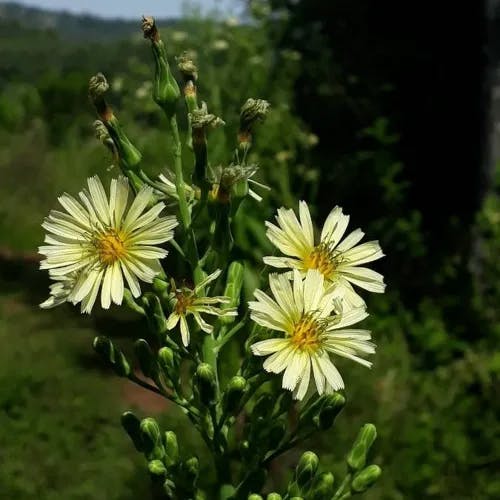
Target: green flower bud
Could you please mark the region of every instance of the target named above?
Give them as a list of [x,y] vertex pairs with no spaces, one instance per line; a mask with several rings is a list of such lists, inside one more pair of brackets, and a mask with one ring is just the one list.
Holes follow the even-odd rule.
[[125,171],[136,169],[142,158],[141,154],[133,145],[129,140],[121,128],[118,120],[104,99],[104,95],[110,87],[105,77],[102,73],[98,73],[90,79],[89,86],[89,95],[102,121],[97,123],[97,128],[96,132],[99,134],[99,138],[103,138],[104,134],[100,122],[106,127],[109,139],[106,139],[108,145],[111,140],[114,146],[113,153],[116,153],[120,161],[120,165]]
[[288,497],[296,497],[300,495],[301,494],[301,490],[296,481],[293,481],[289,483],[288,488]]
[[165,466],[162,461],[155,459],[156,460],[151,460],[148,464],[148,468],[150,473],[154,476],[165,476],[167,472],[167,470]]
[[134,344],[134,351],[138,359],[141,370],[146,377],[154,379],[157,374],[157,365],[155,357],[149,345],[146,340],[142,339],[138,339]]
[[142,297],[146,312],[149,325],[152,331],[161,336],[167,331],[167,320],[165,316],[161,302],[158,296],[151,293],[149,293]]
[[163,109],[169,118],[173,116],[175,112],[176,103],[180,96],[180,90],[178,85],[170,70],[164,43],[161,39],[153,17],[144,17],[142,23],[142,28],[144,33],[144,37],[151,39],[152,48],[155,64],[155,73],[153,89],[153,98],[158,105]]
[[267,494],[266,500],[282,500],[282,496],[279,494],[275,492],[274,492]]
[[183,470],[185,473],[187,480],[187,484],[194,485],[196,484],[199,474],[199,461],[197,457],[192,457],[184,462],[183,466]]
[[263,497],[261,495],[257,494],[251,494],[248,496],[248,500],[263,500]]
[[172,480],[167,478],[164,483],[163,485],[163,489],[168,499],[175,498],[175,492],[174,494],[175,488],[175,484]]
[[158,352],[157,357],[159,365],[166,375],[170,378],[175,366],[175,357],[174,353],[172,349],[168,347],[162,347]]
[[323,395],[315,401],[303,411],[299,417],[299,427],[306,428],[312,425],[321,430],[325,430],[332,426],[334,420],[345,404],[345,399],[340,393],[332,393],[334,394]]
[[319,459],[317,455],[311,451],[306,451],[301,457],[298,464],[296,468],[296,480],[299,487],[303,488],[307,484],[311,482],[315,475],[317,471],[319,464]]
[[[223,295],[230,298],[230,302],[226,304],[221,304],[221,309],[237,308],[239,306],[244,277],[244,265],[238,261],[233,261],[230,265],[227,274],[226,286]],[[230,324],[234,322],[236,318],[235,316],[225,316],[220,318],[221,324]]]
[[251,132],[255,123],[263,121],[269,112],[270,104],[267,100],[249,98],[244,104],[241,109],[240,118],[240,132]]
[[142,155],[138,149],[133,145],[126,135],[121,127],[119,122],[115,115],[113,114],[105,124],[117,150],[120,161],[120,165],[126,174],[128,170],[136,170],[139,164],[142,159]]
[[168,292],[169,286],[168,282],[163,279],[156,277],[153,280],[153,287],[154,291],[160,294],[160,295],[166,292]]
[[176,57],[177,65],[178,63],[178,68],[185,81],[191,80],[195,83],[198,78],[198,70],[196,65],[187,52],[183,52],[180,56]]
[[231,499],[234,495],[235,491],[235,487],[229,484],[225,484],[220,487],[220,500],[227,500]]
[[163,459],[165,452],[162,442],[160,429],[156,421],[152,418],[149,417],[142,420],[140,424],[140,428],[143,444],[144,442],[144,448],[147,458],[152,459]]
[[179,452],[178,443],[176,435],[173,431],[165,431],[164,443],[166,452],[167,461],[167,465],[174,465],[178,462],[179,458]]
[[247,383],[246,379],[240,376],[234,376],[229,382],[224,393],[223,398],[223,407],[224,413],[228,414],[232,414],[236,412],[239,408],[242,398],[247,389]]
[[124,291],[124,302],[127,306],[130,309],[141,315],[145,315],[145,311],[143,307],[142,307],[137,303],[129,290],[125,288]]
[[328,472],[323,472],[317,476],[311,493],[311,500],[320,500],[329,499],[333,497],[334,491],[334,477],[332,473]]
[[360,430],[356,439],[347,457],[348,466],[353,470],[360,470],[365,466],[367,454],[370,448],[375,440],[377,435],[375,426],[372,424],[365,424]]
[[122,377],[127,377],[130,375],[131,371],[129,363],[120,349],[116,348],[109,338],[103,336],[99,336],[94,339],[93,346],[95,351],[99,354],[106,364],[112,367],[116,374]]
[[320,430],[327,430],[332,426],[335,419],[345,405],[345,398],[340,394],[338,393],[328,394],[318,416],[317,425]]
[[121,423],[123,427],[131,439],[137,451],[142,452],[144,451],[144,449],[140,427],[140,421],[132,412],[128,411],[123,413],[121,419]]
[[215,404],[216,396],[216,385],[215,374],[211,366],[207,363],[203,363],[198,366],[195,374],[196,386],[201,403],[207,406]]
[[290,500],[304,500],[304,498],[300,496],[293,496],[295,497],[291,497]]
[[365,491],[377,481],[380,476],[382,472],[380,467],[376,465],[370,465],[355,475],[351,484],[352,490],[357,493],[360,493]]

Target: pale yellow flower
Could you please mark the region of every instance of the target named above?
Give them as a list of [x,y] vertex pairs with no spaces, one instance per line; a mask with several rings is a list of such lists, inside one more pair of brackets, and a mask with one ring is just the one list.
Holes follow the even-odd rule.
[[366,330],[344,328],[362,320],[367,316],[366,309],[362,307],[342,311],[338,287],[324,288],[324,276],[317,270],[308,270],[304,279],[296,269],[291,282],[285,274],[270,274],[269,281],[273,298],[260,290],[255,291],[256,301],[250,302],[251,318],[260,325],[281,333],[281,337],[258,341],[250,347],[254,354],[260,356],[269,356],[264,362],[263,366],[266,371],[278,374],[284,372],[282,387],[293,392],[296,399],[303,399],[310,385],[312,373],[316,389],[319,394],[327,393],[344,388],[343,379],[331,359],[331,355],[338,355],[350,359],[370,368],[371,364],[360,356],[375,352],[375,346],[370,340],[372,335]]
[[129,184],[125,177],[111,180],[109,200],[99,178],[88,178],[88,188],[79,193],[81,203],[68,194],[63,194],[58,200],[66,212],[52,210],[42,225],[48,232],[45,238],[46,245],[40,247],[39,252],[46,257],[41,263],[41,269],[48,269],[52,278],[63,283],[54,285],[51,291],[52,300],[44,305],[54,304],[69,285],[69,278],[77,277],[67,299],[74,304],[82,302],[82,312],[90,313],[100,289],[102,307],[108,309],[112,303],[122,304],[125,281],[134,297],[141,296],[139,281],[150,282],[162,270],[159,261],[169,253],[157,245],[173,239],[173,230],[177,224],[175,217],[158,217],[164,207],[164,203],[159,203],[148,209],[152,199],[153,189],[144,185],[128,208]]
[[343,289],[344,302],[353,307],[361,307],[365,302],[354,290],[351,284],[376,293],[383,293],[385,289],[384,276],[362,265],[384,257],[378,241],[371,241],[357,245],[365,234],[358,228],[343,238],[349,222],[349,216],[343,214],[342,209],[337,206],[329,214],[322,229],[319,241],[315,239],[312,221],[307,203],[301,200],[299,207],[299,220],[292,209],[279,208],[276,218],[278,225],[266,221],[268,239],[286,256],[272,256],[264,257],[264,262],[272,267],[297,269],[304,274],[310,269],[316,269],[324,275],[327,285],[334,284]]

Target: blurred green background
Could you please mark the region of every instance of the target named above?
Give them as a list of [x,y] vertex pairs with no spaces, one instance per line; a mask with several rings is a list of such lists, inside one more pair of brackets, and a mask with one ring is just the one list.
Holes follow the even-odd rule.
[[[243,22],[218,16],[200,18],[194,12],[181,20],[160,23],[171,58],[188,49],[199,64],[199,95],[228,125],[209,136],[211,165],[228,162],[234,147],[239,108],[248,96],[270,100],[273,110],[258,131],[253,156],[260,166],[259,179],[273,187],[260,205],[249,199],[241,208],[235,236],[242,256],[251,265],[246,291],[258,284],[259,259],[270,250],[261,222],[282,205],[295,206],[300,198],[309,201],[319,226],[333,205],[343,205],[354,227],[362,226],[369,239],[379,239],[387,257],[375,267],[387,277],[387,294],[368,297],[369,325],[379,346],[372,371],[350,365],[344,367],[348,405],[332,431],[307,445],[320,453],[323,465],[339,471],[345,454],[362,422],[375,422],[380,433],[373,460],[384,468],[381,481],[365,497],[371,499],[500,499],[500,445],[498,384],[500,371],[500,171],[487,143],[489,106],[488,61],[483,60],[487,22],[485,1],[468,11],[453,11],[470,19],[466,36],[447,9],[424,2],[409,16],[398,2],[277,0],[245,3]],[[126,343],[144,326],[134,318],[113,310],[82,317],[68,305],[48,312],[37,309],[47,293],[47,275],[37,270],[36,247],[44,240],[40,224],[61,192],[76,193],[91,173],[106,179],[116,175],[105,149],[93,138],[93,113],[87,98],[88,78],[101,70],[111,83],[110,100],[132,140],[144,154],[144,164],[151,173],[162,172],[170,163],[164,120],[150,98],[152,64],[150,51],[137,23],[55,14],[3,3],[0,16],[0,499],[117,499],[148,498],[147,471],[119,425],[119,414],[132,407],[142,415],[162,413],[165,425],[181,432],[189,450],[204,448],[177,411],[103,371],[90,348],[95,333],[110,335]],[[279,485],[300,452],[291,451],[274,471],[274,485]]]

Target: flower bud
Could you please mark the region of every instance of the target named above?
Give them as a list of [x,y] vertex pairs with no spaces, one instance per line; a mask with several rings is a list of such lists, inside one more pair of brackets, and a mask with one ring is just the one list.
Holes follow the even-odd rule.
[[275,492],[274,492],[267,494],[266,500],[282,500],[282,496],[279,494]]
[[[118,120],[114,114],[111,108],[104,99],[104,95],[109,88],[109,85],[105,77],[102,73],[98,73],[90,79],[89,86],[89,95],[102,121],[101,123],[106,127],[109,136],[113,143],[118,157],[120,161],[120,165],[123,169],[125,173],[129,170],[136,170],[142,158],[141,154],[133,145],[122,130]],[[102,130],[98,124],[99,132],[99,136],[103,138]],[[135,186],[132,178],[130,179],[136,188],[141,186]],[[138,177],[136,182],[140,183]]]
[[303,453],[296,468],[296,481],[300,488],[302,488],[307,484],[312,481],[317,471],[319,463],[319,459],[317,455],[311,451],[307,451]]
[[157,373],[157,365],[155,357],[149,345],[146,340],[142,339],[138,339],[134,344],[134,351],[139,362],[139,365],[143,374],[149,378],[155,378]]
[[162,442],[160,429],[156,421],[152,418],[149,417],[142,420],[140,424],[140,430],[145,452],[148,459],[163,459],[165,452]]
[[351,484],[352,490],[357,493],[360,493],[365,491],[377,481],[380,476],[382,472],[380,467],[376,465],[370,465],[355,475]]
[[328,472],[323,472],[317,476],[312,489],[310,496],[311,500],[322,500],[332,498],[334,493],[334,477],[332,473]]
[[317,418],[314,421],[319,430],[327,430],[332,426],[335,419],[345,405],[345,398],[341,394],[337,393],[333,393],[326,396],[325,400]]
[[132,412],[128,411],[123,413],[121,419],[121,423],[123,427],[131,439],[137,451],[141,452],[145,450],[144,449],[141,433],[140,426],[140,421]]
[[[222,310],[236,308],[239,306],[244,277],[244,265],[238,261],[233,261],[228,268],[226,286],[223,295],[230,298],[230,303],[220,305]],[[224,316],[220,318],[221,323],[225,324],[229,324],[234,322],[236,318],[235,316]]]
[[157,356],[158,362],[160,367],[168,377],[170,377],[175,367],[175,357],[174,353],[172,349],[168,347],[162,347],[158,352]]
[[248,496],[248,500],[263,500],[263,497],[261,495],[257,494],[251,494]]
[[149,293],[142,297],[143,304],[147,314],[146,314],[149,326],[152,331],[161,336],[167,331],[167,320],[164,313],[162,305],[160,301],[159,297],[151,293]]
[[225,392],[223,396],[223,407],[224,413],[229,414],[236,413],[240,406],[241,401],[243,396],[247,389],[247,383],[246,379],[240,376],[233,376],[227,386]]
[[166,452],[167,465],[174,465],[178,462],[179,458],[179,452],[178,443],[175,432],[171,431],[166,431],[164,438],[164,444]]
[[267,100],[249,98],[244,104],[241,109],[240,118],[240,131],[244,131],[251,132],[253,127],[257,121],[262,122],[268,114],[270,106],[270,104]]
[[148,469],[150,473],[154,476],[162,476],[166,475],[167,471],[166,467],[165,466],[161,460],[154,459],[156,460],[151,460],[148,464]]
[[161,295],[162,294],[168,291],[169,286],[168,282],[161,278],[157,277],[156,276],[153,280],[153,290],[159,294]]
[[144,37],[150,39],[155,63],[155,72],[153,90],[153,98],[158,105],[164,110],[169,119],[175,114],[175,108],[177,101],[180,96],[180,90],[178,85],[170,70],[165,47],[155,23],[154,18],[150,17],[144,17],[142,23],[142,28],[144,33]]
[[189,484],[195,485],[197,481],[199,473],[199,462],[197,457],[192,457],[184,462],[183,466],[183,470],[186,476],[187,482]]
[[290,498],[294,498],[298,497],[301,493],[301,490],[296,481],[291,481],[288,486],[288,497]]
[[198,78],[198,69],[194,62],[191,58],[188,52],[184,52],[179,56],[176,59],[178,66],[178,68],[182,76],[185,81],[191,81],[195,82]]
[[367,454],[370,448],[375,440],[377,435],[375,426],[372,424],[365,424],[360,430],[356,439],[347,457],[348,466],[353,470],[360,470],[365,466]]
[[216,394],[216,385],[215,374],[211,366],[207,363],[201,363],[198,367],[195,374],[196,386],[201,403],[207,406],[215,404]]
[[114,143],[104,123],[100,120],[95,120],[93,124],[94,129],[96,138],[111,152],[113,158],[113,162],[118,163],[119,159],[118,152]]
[[131,371],[129,363],[120,349],[116,348],[109,338],[103,336],[99,336],[94,338],[93,346],[95,351],[99,354],[106,364],[112,367],[116,374],[122,377],[127,377],[130,375]]
[[270,105],[266,100],[249,98],[241,108],[240,119],[240,124],[238,134],[238,142],[240,149],[246,151],[250,148],[252,140],[252,133],[255,123],[259,121],[263,121],[267,115]]
[[135,300],[130,291],[126,287],[124,290],[124,303],[133,311],[134,311],[139,314],[144,316],[145,312],[144,308],[139,305]]

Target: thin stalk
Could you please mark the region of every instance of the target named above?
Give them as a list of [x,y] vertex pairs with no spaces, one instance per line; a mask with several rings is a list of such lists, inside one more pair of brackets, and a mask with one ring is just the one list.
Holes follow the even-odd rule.
[[174,115],[169,119],[169,123],[173,141],[172,150],[174,159],[175,181],[176,189],[178,197],[181,221],[185,230],[187,231],[191,224],[191,219],[186,196],[183,176],[182,159],[182,149],[176,116]]

